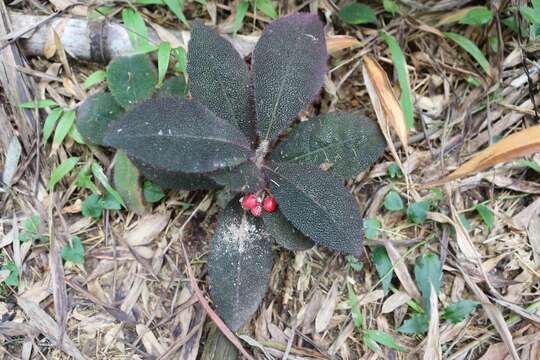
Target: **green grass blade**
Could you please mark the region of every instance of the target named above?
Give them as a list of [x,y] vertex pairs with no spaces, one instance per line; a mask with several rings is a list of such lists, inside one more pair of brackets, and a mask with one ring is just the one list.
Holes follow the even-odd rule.
[[125,26],[128,31],[128,35],[130,39],[133,48],[137,49],[141,47],[146,47],[149,45],[148,40],[148,31],[145,24],[144,20],[141,14],[135,10],[131,8],[125,8],[122,12],[122,18]]
[[453,41],[457,44],[473,57],[478,64],[479,64],[489,77],[491,74],[491,68],[489,62],[481,51],[472,41],[465,37],[459,34],[451,32],[445,32],[444,35]]
[[57,146],[61,144],[65,138],[72,128],[75,121],[75,111],[66,111],[63,115],[58,123],[54,134],[53,141],[53,145]]
[[79,160],[79,157],[70,157],[59,165],[53,170],[47,186],[47,188],[49,191],[68,173],[75,167]]
[[388,46],[391,52],[392,59],[398,75],[398,78],[401,90],[401,94],[400,103],[405,115],[405,120],[407,128],[411,128],[414,127],[414,113],[412,95],[406,60],[404,54],[397,41],[392,35],[382,32],[381,36]]
[[58,120],[62,114],[64,109],[60,108],[54,108],[48,115],[45,121],[43,128],[43,142],[46,143],[51,135]]
[[170,43],[166,42],[161,42],[158,48],[158,82],[160,85],[163,81],[169,66],[171,51],[171,47]]
[[249,7],[249,1],[245,0],[244,1],[240,1],[237,6],[233,26],[233,32],[235,35],[242,26],[242,24]]

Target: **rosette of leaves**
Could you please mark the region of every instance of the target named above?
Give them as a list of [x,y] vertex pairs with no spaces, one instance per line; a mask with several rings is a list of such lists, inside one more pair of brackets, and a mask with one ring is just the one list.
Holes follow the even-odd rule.
[[[306,109],[321,90],[326,72],[327,52],[323,26],[317,16],[301,13],[281,18],[267,26],[254,50],[250,67],[241,57],[230,42],[199,22],[195,22],[188,50],[189,97],[158,95],[134,104],[124,101],[127,111],[108,126],[103,143],[125,153],[141,173],[162,187],[183,190],[225,188],[238,194],[226,207],[221,215],[212,240],[208,261],[211,296],[217,311],[231,329],[238,330],[257,309],[267,289],[272,266],[272,241],[290,250],[304,250],[318,244],[339,252],[358,256],[362,250],[363,228],[358,206],[344,184],[345,180],[368,168],[384,151],[385,141],[375,122],[354,113],[329,113],[295,124],[298,113]],[[241,207],[240,198],[248,192],[277,198],[278,210],[256,217]]]

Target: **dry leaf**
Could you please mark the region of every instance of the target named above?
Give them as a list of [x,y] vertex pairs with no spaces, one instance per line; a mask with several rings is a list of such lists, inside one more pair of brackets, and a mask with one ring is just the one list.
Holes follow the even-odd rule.
[[335,280],[324,301],[316,317],[315,322],[315,332],[320,333],[327,329],[329,325],[338,301],[338,282],[339,281]]
[[388,255],[392,263],[395,272],[403,287],[408,294],[413,298],[421,302],[422,297],[418,289],[407,268],[407,265],[398,251],[391,243],[387,243],[385,246]]
[[149,328],[142,324],[137,324],[136,327],[137,334],[142,337],[143,344],[147,351],[150,355],[159,356],[164,353],[165,353],[166,349],[158,340],[153,333]]
[[144,216],[135,227],[126,234],[125,239],[126,243],[132,246],[148,245],[154,238],[160,234],[167,225],[170,217],[170,213],[157,213]]
[[500,163],[512,160],[518,157],[526,156],[540,150],[540,124],[510,135],[481,151],[470,160],[461,166],[448,176],[442,179],[432,183],[423,185],[429,187],[446,183],[469,174],[481,171]]
[[398,291],[390,296],[383,304],[381,311],[382,314],[393,312],[395,309],[408,302],[411,298],[408,294],[404,292]]
[[326,37],[326,43],[328,52],[332,54],[338,51],[358,46],[362,43],[354,37],[345,35],[331,35]]
[[426,347],[423,358],[425,360],[442,360],[442,354],[440,344],[439,321],[437,292],[433,286],[433,284],[430,284],[431,288],[430,295],[430,315],[429,328],[426,343]]
[[384,296],[384,291],[382,290],[376,290],[371,292],[364,295],[359,296],[359,301],[358,306],[363,306],[377,301],[383,298]]
[[[363,75],[367,90],[374,108],[380,126],[384,134],[388,134],[388,128],[391,127],[395,130],[403,146],[407,149],[408,143],[408,132],[403,111],[386,73],[382,67],[370,56],[364,56],[363,61]],[[387,138],[387,142],[391,142],[391,138]]]

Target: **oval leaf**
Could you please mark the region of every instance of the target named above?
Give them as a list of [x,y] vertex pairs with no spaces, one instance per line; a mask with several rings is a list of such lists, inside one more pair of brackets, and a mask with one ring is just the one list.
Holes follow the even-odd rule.
[[298,164],[284,163],[276,163],[265,169],[270,181],[270,187],[278,202],[280,210],[295,227],[315,242],[334,250],[358,256],[361,251],[363,236],[363,227],[358,208],[354,200],[348,191],[343,185],[342,181],[330,174],[317,169]]
[[126,154],[122,151],[117,151],[114,162],[114,171],[113,180],[115,188],[122,198],[129,209],[130,210],[139,215],[144,213],[146,209],[145,207],[139,172],[135,165],[130,161]]
[[270,213],[265,212],[262,217],[264,222],[265,229],[270,237],[277,243],[288,250],[295,251],[306,250],[312,248],[315,243],[305,236],[291,224],[283,214],[278,210],[274,211],[276,212]]
[[103,139],[111,122],[117,119],[124,111],[118,104],[110,94],[104,92],[100,92],[88,97],[79,108],[77,113],[76,126],[78,131],[82,135],[86,142],[97,145],[104,145]]
[[219,315],[230,328],[234,331],[238,330],[250,317],[257,309],[267,289],[272,268],[272,256],[271,241],[265,237],[260,220],[246,213],[240,206],[238,198],[234,198],[227,207],[221,217],[212,240],[210,254],[208,260],[208,267],[211,296]]
[[124,117],[111,125],[105,141],[108,145],[124,150],[130,156],[147,163],[154,167],[176,172],[197,173],[209,172],[240,164],[246,160],[251,151],[247,140],[237,128],[225,121],[220,119],[199,103],[181,98],[175,97],[158,97],[139,104],[126,113]]
[[343,6],[339,11],[339,15],[342,19],[346,23],[355,25],[371,23],[377,25],[377,19],[375,11],[369,6],[365,4],[353,3]]
[[157,83],[157,77],[155,67],[146,55],[135,55],[133,56],[127,56],[119,57],[110,62],[107,68],[107,83],[110,90],[116,100],[122,107],[127,108],[146,98],[151,96]]
[[253,52],[253,74],[255,101],[258,125],[260,136],[264,139],[271,139],[278,135],[298,113],[311,103],[323,84],[326,67],[327,53],[323,25],[316,16],[307,14],[297,14],[284,17],[267,26]]
[[345,178],[350,178],[365,170],[382,155],[386,145],[385,139],[379,129],[377,123],[365,117],[348,113],[328,113],[301,123],[292,130],[287,139],[277,146],[273,153],[273,159],[277,161],[309,164],[315,167],[330,166],[330,170],[336,174]]
[[178,76],[176,77],[170,78],[164,81],[159,90],[158,95],[167,95],[174,96],[183,97],[187,95],[187,85],[184,76]]
[[258,167],[252,161],[247,161],[233,168],[228,168],[208,175],[211,178],[219,184],[224,186],[231,191],[242,192],[255,192],[265,187],[266,182],[264,176]]
[[249,74],[247,65],[231,43],[209,28],[205,26],[199,21],[194,21],[192,36],[189,43],[188,60],[189,87],[193,97],[204,105],[210,110],[220,117],[239,127],[248,138],[254,139],[255,133],[254,119],[250,116],[249,107],[248,84]]
[[207,176],[199,174],[190,174],[162,169],[154,167],[149,164],[131,157],[132,162],[136,165],[139,170],[144,177],[150,180],[157,185],[165,189],[184,190],[189,190],[216,189],[222,187]]

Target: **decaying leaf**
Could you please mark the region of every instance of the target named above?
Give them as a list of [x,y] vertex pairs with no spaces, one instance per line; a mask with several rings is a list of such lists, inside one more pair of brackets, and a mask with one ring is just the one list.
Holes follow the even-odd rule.
[[[408,131],[406,125],[405,117],[399,101],[393,89],[386,73],[380,65],[370,56],[363,57],[363,76],[366,86],[369,95],[380,126],[384,134],[388,133],[389,126],[394,129],[405,149],[408,145]],[[387,142],[392,140],[387,138]]]
[[540,150],[540,125],[536,125],[508,136],[476,154],[472,159],[468,161],[446,177],[442,179],[423,186],[433,186],[442,184],[476,172],[482,171],[490,167],[503,162],[509,161],[522,156],[526,156]]

